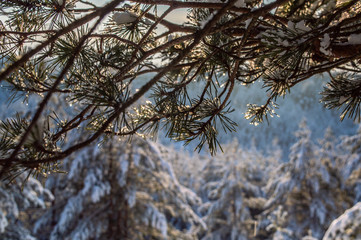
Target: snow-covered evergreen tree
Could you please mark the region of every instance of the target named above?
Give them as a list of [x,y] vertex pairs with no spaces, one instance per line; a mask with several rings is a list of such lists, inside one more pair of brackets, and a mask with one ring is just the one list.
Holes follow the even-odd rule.
[[204,165],[207,161],[209,157],[207,154],[199,154],[195,152],[191,153],[187,149],[183,148],[177,149],[173,146],[167,146],[159,145],[160,149],[161,155],[164,159],[168,159],[173,166],[174,172],[177,177],[178,181],[183,185],[193,190],[193,191],[197,191],[202,183],[202,169]]
[[263,214],[268,217],[262,224],[270,223],[266,228],[270,232],[274,239],[280,239],[280,235],[284,239],[300,239],[306,236],[312,236],[318,238],[322,237],[329,224],[345,209],[351,204],[346,190],[342,186],[342,179],[339,173],[338,166],[330,164],[330,157],[325,155],[323,151],[311,141],[310,137],[311,133],[304,121],[296,133],[298,140],[292,147],[288,162],[280,165],[265,189],[271,195],[265,206],[267,210]]
[[359,202],[351,208],[345,211],[341,216],[334,220],[326,232],[322,240],[347,239],[353,240],[360,239],[361,239],[361,202]]
[[40,213],[35,210],[39,209],[43,210],[48,206],[49,202],[53,200],[53,196],[50,191],[43,187],[39,181],[31,177],[26,179],[24,173],[9,185],[4,182],[0,182],[0,239],[5,240],[35,240],[36,238],[32,236],[30,229],[32,223]]
[[194,229],[207,227],[192,209],[193,205],[200,204],[200,200],[194,192],[180,184],[177,180],[171,165],[168,160],[161,157],[161,153],[157,144],[138,138],[134,138],[131,145],[121,141],[111,139],[104,142],[101,147],[88,148],[75,158],[67,160],[65,164],[69,171],[68,175],[61,175],[49,178],[47,185],[54,192],[55,198],[53,206],[40,218],[34,229],[38,236],[45,239],[181,239],[194,239],[196,233]]
[[341,152],[343,157],[342,159],[343,169],[342,174],[345,183],[350,190],[354,195],[354,203],[361,202],[361,125],[356,134],[351,136],[347,136],[343,137],[339,147],[344,151]]
[[[236,140],[223,147],[224,153],[210,158],[177,150],[135,137],[131,145],[117,139],[105,139],[96,146],[92,146],[82,151],[80,155],[65,160],[63,167],[68,173],[49,176],[45,186],[54,193],[55,198],[35,180],[31,178],[24,186],[24,191],[20,191],[22,177],[9,188],[2,184],[0,189],[1,211],[1,239],[51,239],[177,239],[232,240],[245,239],[310,240],[321,239],[325,233],[324,239],[357,239],[359,232],[359,203],[337,219],[336,218],[357,201],[358,162],[359,152],[359,133],[353,136],[343,137],[340,145],[329,129],[317,145],[310,139],[311,133],[304,122],[296,134],[298,140],[291,149],[288,162],[281,162],[282,157],[276,143],[266,154],[259,152],[255,147],[244,150]],[[52,199],[50,208],[44,209],[48,204],[44,203]],[[36,205],[40,210],[33,209]]]
[[237,141],[234,142],[224,147],[224,153],[211,159],[206,163],[202,172],[203,182],[200,193],[204,200],[204,204],[200,207],[199,212],[203,215],[209,229],[200,235],[202,239],[230,239],[234,240],[249,239],[255,236],[258,220],[257,215],[261,212],[266,201],[265,196],[261,188],[265,183],[272,165],[276,160],[273,158],[267,158],[253,149],[248,151],[241,149]]

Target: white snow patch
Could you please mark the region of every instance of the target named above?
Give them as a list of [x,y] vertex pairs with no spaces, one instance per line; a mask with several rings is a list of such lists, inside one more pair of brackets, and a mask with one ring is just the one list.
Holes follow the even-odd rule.
[[138,154],[133,154],[133,162],[136,167],[138,167],[140,162],[141,156]]
[[125,158],[124,161],[121,161],[120,165],[122,173],[125,174],[128,170],[129,164],[127,160]]
[[246,3],[245,0],[239,0],[235,2],[234,5],[235,7],[239,8],[246,7]]
[[249,28],[248,27],[252,20],[252,18],[248,19],[245,21],[245,28]]
[[341,96],[339,99],[339,103],[342,104],[346,102],[349,98],[348,96]]
[[118,183],[121,187],[125,186],[126,182],[126,178],[129,166],[129,163],[127,158],[123,155],[122,155],[119,160],[120,164],[120,170],[122,171],[118,171],[117,176]]
[[361,225],[361,202],[358,202],[356,205],[349,209],[345,211],[346,212],[333,221],[328,229],[325,234],[323,240],[340,239],[351,239],[351,235],[353,239],[360,239],[361,237],[360,227]]
[[287,26],[289,29],[295,31],[295,23],[291,21],[288,21]]
[[130,208],[134,207],[136,202],[136,192],[137,192],[135,188],[131,188],[129,192],[128,191],[126,198],[127,196],[127,201]]
[[6,215],[2,212],[4,211],[0,211],[0,233],[1,233],[5,232],[5,228],[8,226],[8,222],[6,218]]
[[303,31],[306,32],[311,30],[311,28],[307,26],[306,25],[304,20],[301,21],[297,23],[296,22],[295,28]]
[[348,44],[361,44],[361,34],[351,34],[348,38]]
[[331,55],[331,51],[326,48],[329,48],[330,44],[330,38],[329,34],[325,33],[322,39],[321,38],[320,47],[320,52],[324,53],[325,55],[329,56]]
[[157,208],[156,208],[152,205],[148,205],[147,212],[146,210],[146,215],[149,216],[152,227],[154,227],[160,231],[163,236],[167,236],[167,222],[166,218],[163,213],[159,212]]
[[91,195],[92,202],[95,203],[99,202],[100,199],[104,196],[110,193],[111,187],[109,183],[107,182],[105,183],[98,186],[99,185],[97,185],[93,187]]
[[214,11],[213,13],[209,15],[206,19],[202,20],[199,22],[200,26],[200,28],[204,28],[205,25],[213,18],[216,13]]
[[135,21],[138,17],[138,16],[132,13],[126,12],[120,12],[122,13],[117,12],[113,14],[113,19],[117,25],[119,25],[131,23]]

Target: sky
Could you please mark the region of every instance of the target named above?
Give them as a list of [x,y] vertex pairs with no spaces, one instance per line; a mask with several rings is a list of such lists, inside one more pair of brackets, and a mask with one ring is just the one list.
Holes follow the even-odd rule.
[[[184,9],[178,9],[173,11],[172,12],[169,16],[168,16],[165,18],[169,21],[176,22],[178,23],[181,22],[185,22],[186,20],[186,10]],[[89,1],[97,5],[102,6],[106,3],[110,1],[111,0],[105,0],[107,1],[101,0],[91,0]],[[166,9],[166,6],[159,6],[159,9],[157,10],[161,11]]]
[[[165,18],[169,21],[178,23],[181,22],[185,22],[186,20],[186,10],[184,9],[179,9],[172,11],[172,13],[168,16]],[[91,2],[97,5],[102,6],[108,2],[110,2],[110,0],[91,0],[88,2]],[[159,8],[159,12],[166,9],[166,6],[160,6]],[[5,19],[4,17],[0,16],[0,20],[4,21]]]

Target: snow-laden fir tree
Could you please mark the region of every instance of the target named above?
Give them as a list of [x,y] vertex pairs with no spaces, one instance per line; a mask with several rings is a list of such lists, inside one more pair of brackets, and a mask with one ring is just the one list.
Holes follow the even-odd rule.
[[[331,222],[335,218],[352,204],[352,198],[347,190],[343,185],[340,166],[332,163],[329,155],[325,155],[322,150],[310,140],[310,132],[305,122],[300,124],[300,128],[296,133],[298,140],[292,147],[288,162],[281,164],[273,173],[270,180],[265,189],[269,196],[264,210],[265,219],[262,223],[274,239],[300,239],[305,236],[321,238]],[[329,148],[328,144],[323,144],[324,147]]]
[[203,199],[203,203],[199,210],[206,222],[208,229],[200,234],[200,238],[206,240],[210,240],[227,239],[234,240],[253,239],[257,234],[258,214],[262,213],[266,199],[262,188],[267,182],[271,169],[279,161],[272,156],[265,157],[254,149],[247,151],[242,149],[236,140],[224,147],[224,153],[212,158],[205,163],[202,172],[202,182],[199,192]]
[[[115,0],[109,1],[103,6],[96,6],[91,1],[77,0],[12,0],[0,2],[0,59],[1,63],[0,82],[7,82],[14,94],[22,99],[30,95],[38,95],[42,98],[38,106],[29,117],[22,113],[17,121],[25,123],[25,130],[18,135],[17,141],[8,142],[1,139],[4,152],[0,157],[0,178],[14,175],[19,168],[42,172],[52,171],[51,164],[59,161],[95,142],[104,135],[126,135],[156,133],[161,126],[165,127],[167,137],[187,143],[196,139],[199,149],[207,144],[212,152],[218,147],[218,135],[220,130],[235,131],[236,123],[226,115],[233,109],[230,100],[236,85],[248,85],[260,80],[268,92],[262,105],[250,104],[246,116],[253,123],[260,123],[275,114],[277,97],[287,95],[295,85],[321,73],[327,73],[331,80],[323,92],[323,100],[329,108],[343,108],[342,117],[360,118],[360,61],[361,48],[359,19],[361,4],[359,0],[310,0],[304,1],[282,0],[271,1],[255,0],[203,1]],[[69,116],[62,119],[57,119],[58,109],[48,105],[51,98],[57,94],[65,97]],[[37,126],[42,126],[42,119],[53,119],[49,129],[39,129],[36,140],[23,149]],[[187,11],[187,18],[185,22],[169,19],[176,9]],[[65,145],[61,141],[69,134],[79,137]],[[199,89],[198,94],[190,94],[188,89]],[[165,11],[159,11],[159,5],[165,6]],[[9,128],[10,135],[18,130]]]
[[199,186],[203,183],[202,178],[202,169],[204,165],[207,161],[209,157],[206,153],[205,155],[190,152],[186,149],[182,148],[177,149],[175,146],[167,146],[159,145],[160,151],[163,158],[168,160],[173,167],[175,175],[177,176],[179,183],[191,189],[196,192],[201,187]]
[[359,202],[356,204],[351,208],[347,210],[339,217],[333,221],[323,237],[323,240],[344,239],[360,239],[361,237],[361,202]]
[[339,147],[343,150],[339,152],[343,155],[342,162],[343,166],[342,171],[342,176],[346,185],[353,194],[354,196],[354,203],[361,202],[361,143],[361,128],[360,126],[356,134],[351,136],[347,136],[343,137]]
[[157,144],[136,137],[131,144],[113,139],[105,140],[102,145],[87,148],[78,156],[65,161],[65,167],[69,170],[68,174],[50,177],[46,186],[54,192],[55,199],[52,206],[36,223],[34,231],[40,239],[137,239],[196,239],[196,229],[202,229],[206,227],[202,219],[193,211],[192,206],[200,205],[200,200],[195,193],[178,182],[168,158],[164,160]]
[[2,182],[0,184],[0,239],[7,240],[37,240],[31,233],[31,228],[32,224],[37,218],[48,206],[54,199],[50,191],[43,187],[39,181],[31,177],[26,178],[24,173],[9,185]]

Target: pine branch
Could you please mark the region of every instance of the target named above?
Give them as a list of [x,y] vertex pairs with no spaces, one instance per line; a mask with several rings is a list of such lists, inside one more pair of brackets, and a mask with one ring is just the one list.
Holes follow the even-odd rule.
[[[218,12],[205,26],[205,27],[197,32],[192,44],[190,45],[183,51],[163,70],[154,77],[146,84],[141,87],[134,95],[128,98],[127,102],[115,107],[114,111],[95,133],[88,139],[71,147],[64,151],[58,154],[53,157],[42,159],[36,160],[36,163],[39,164],[47,163],[57,161],[63,159],[71,154],[76,151],[87,146],[103,134],[111,123],[123,112],[140,98],[156,83],[167,73],[172,66],[177,64],[195,47],[196,47],[203,37],[209,32],[212,27],[224,13],[228,9],[231,7],[236,0],[231,0],[227,5]],[[0,162],[5,162],[5,166],[3,167],[1,177],[9,167],[12,163],[18,159],[15,159],[16,154],[13,153],[11,157],[7,159],[1,159]],[[29,161],[16,161],[25,167],[34,165],[33,163],[29,163]]]
[[[13,156],[4,155],[0,161],[0,165],[10,164],[3,171],[14,169],[29,169],[43,163],[50,165],[89,145],[104,135],[126,136],[157,131],[160,126],[166,126],[167,136],[187,143],[197,139],[199,149],[207,142],[212,152],[218,145],[218,124],[225,131],[234,131],[236,124],[226,115],[233,111],[229,101],[237,84],[247,85],[259,79],[269,93],[267,101],[263,106],[251,105],[247,116],[255,123],[263,121],[273,114],[277,98],[289,93],[291,88],[317,74],[327,72],[335,76],[333,82],[339,90],[326,92],[329,102],[333,107],[346,107],[347,116],[354,117],[358,115],[358,95],[352,92],[348,101],[340,101],[341,85],[350,90],[358,87],[338,78],[335,71],[349,71],[351,79],[358,78],[361,44],[355,39],[361,32],[359,2],[354,0],[330,6],[324,1],[310,11],[308,3],[296,3],[288,0],[277,0],[263,6],[260,1],[243,3],[233,1],[225,3],[191,1],[135,0],[118,7],[122,1],[113,1],[104,7],[89,4],[91,8],[78,9],[69,1],[58,3],[52,2],[24,7],[25,1],[16,0],[0,4],[4,6],[10,19],[0,26],[0,51],[4,62],[11,62],[0,74],[0,79],[8,82],[14,93],[46,93],[20,142],[14,148]],[[89,135],[80,137],[63,150],[33,145],[29,152],[37,150],[40,154],[23,155],[22,145],[47,106],[50,98],[56,92],[76,107],[68,109],[73,112],[67,123],[59,123],[55,131],[48,131],[45,139],[49,144],[60,145],[68,133],[76,133],[78,127],[86,129]],[[174,23],[166,19],[179,8],[191,8],[188,14],[189,23]],[[111,12],[115,12],[103,26],[90,34],[87,25],[99,16],[98,23]],[[155,9],[160,5],[169,6],[159,17]],[[30,43],[39,44],[29,52],[24,51]],[[155,29],[160,26],[165,28],[165,32],[159,32]],[[142,103],[143,97],[150,97],[150,102]],[[132,88],[139,83],[144,85],[136,90]],[[196,92],[189,90],[200,84]],[[150,78],[143,81],[139,76]]]
[[[77,56],[81,50],[83,45],[89,36],[96,28],[100,23],[103,17],[104,18],[106,13],[102,13],[98,21],[94,25],[90,31],[80,39],[79,43],[74,50],[74,53],[60,73],[56,80],[53,84],[49,91],[40,104],[36,112],[33,117],[31,122],[22,136],[19,142],[8,159],[6,160],[0,173],[0,180],[8,169],[13,163],[16,159],[15,158],[18,153],[25,142],[32,129],[36,124],[41,115],[44,110],[46,105],[50,99],[50,98],[55,91],[67,72],[73,64]],[[35,163],[30,163],[33,164]]]
[[[77,20],[60,30],[55,34],[47,40],[25,54],[18,60],[13,63],[0,73],[0,82],[4,80],[9,74],[29,60],[36,54],[42,50],[47,46],[54,42],[60,37],[69,32],[75,29],[97,17],[102,16],[103,17],[124,0],[113,0],[112,2],[90,14],[87,15]],[[16,1],[18,0],[13,0]]]

